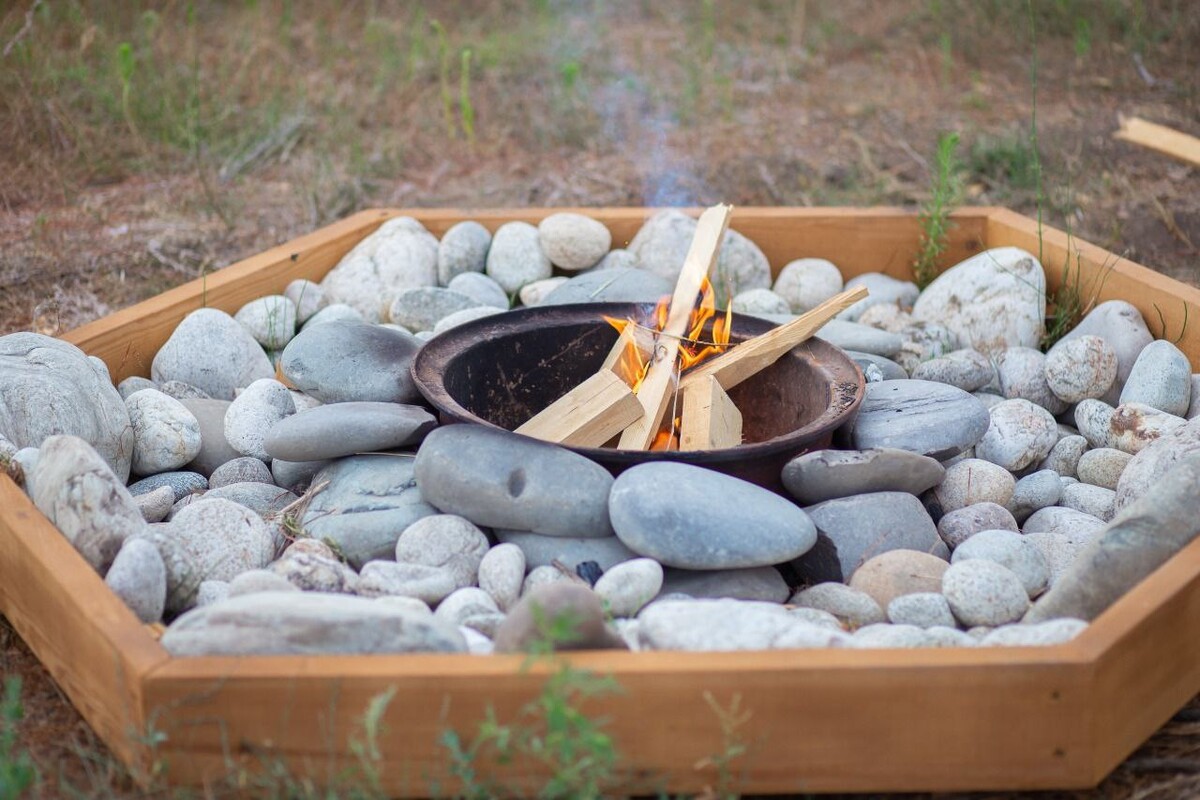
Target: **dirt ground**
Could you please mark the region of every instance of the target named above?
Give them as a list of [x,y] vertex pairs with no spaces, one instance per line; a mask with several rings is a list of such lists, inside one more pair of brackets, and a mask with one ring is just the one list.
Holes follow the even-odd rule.
[[[1032,215],[1041,207],[1048,223],[1191,284],[1200,286],[1200,169],[1113,139],[1119,115],[1138,116],[1200,136],[1200,7],[1189,0],[917,0],[821,2],[567,2],[509,3],[265,2],[240,4],[31,2],[0,3],[0,331],[61,332],[366,207],[633,205],[894,205],[915,208],[928,199],[937,138],[957,131],[963,204],[1005,205]],[[83,795],[132,793],[129,784],[6,622],[0,629],[0,671],[24,679],[22,738],[47,778],[46,796],[83,786]],[[1094,792],[1067,796],[1097,798],[1179,798],[1200,796],[1200,707],[1193,703]]]

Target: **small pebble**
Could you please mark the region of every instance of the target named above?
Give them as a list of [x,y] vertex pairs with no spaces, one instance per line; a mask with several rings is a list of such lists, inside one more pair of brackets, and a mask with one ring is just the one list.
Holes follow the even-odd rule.
[[832,263],[824,259],[814,258],[803,258],[788,263],[780,271],[772,287],[774,292],[785,299],[793,313],[802,314],[842,291],[843,287],[843,278],[838,268]]
[[989,502],[1004,506],[1010,501],[1015,487],[1015,479],[1008,470],[992,462],[971,457],[949,467],[941,484],[934,489],[934,494],[944,514],[976,503]]
[[1016,532],[1019,528],[1013,515],[1008,509],[995,503],[985,502],[975,504],[947,513],[940,519],[937,526],[939,535],[950,549],[954,550],[980,531],[991,530],[1008,530]]
[[1047,354],[1044,367],[1047,384],[1052,392],[1061,400],[1068,403],[1075,403],[1088,398],[1098,399],[1106,394],[1117,378],[1117,356],[1115,351],[1101,336],[1083,335],[1078,337],[1060,340]]
[[264,441],[268,432],[274,424],[295,413],[295,404],[287,387],[273,379],[261,379],[252,383],[237,396],[227,410],[224,422],[225,439],[234,450],[246,456],[252,456],[265,462],[271,459],[265,448]]
[[263,461],[257,458],[249,456],[244,456],[225,463],[211,473],[208,482],[210,488],[217,488],[231,484],[244,482],[267,483],[274,483],[271,471]]
[[296,324],[301,326],[329,304],[323,289],[318,283],[305,279],[296,279],[289,283],[284,292],[284,296],[294,304],[296,311]]
[[951,559],[952,565],[973,559],[980,559],[994,562],[1012,571],[1020,580],[1029,598],[1038,597],[1048,586],[1050,575],[1050,567],[1042,553],[1018,533],[1006,530],[981,531],[956,550]]
[[1133,456],[1127,453],[1111,448],[1100,448],[1086,452],[1080,459],[1077,470],[1080,482],[1109,489],[1115,490],[1121,475]]
[[445,569],[453,575],[456,588],[463,588],[475,585],[481,561],[490,548],[487,538],[479,528],[464,518],[449,514],[438,514],[424,517],[414,522],[401,533],[397,542],[395,552],[396,561],[402,563],[417,564]]
[[956,618],[965,626],[996,626],[1018,621],[1029,607],[1029,598],[1025,586],[1016,574],[995,561],[969,558],[960,560],[947,568],[942,581],[942,590]]
[[980,646],[1046,646],[1062,644],[1070,641],[1083,632],[1089,625],[1083,620],[1068,618],[1060,618],[1032,624],[1014,624],[998,627],[988,633],[980,641]]
[[501,544],[493,547],[483,556],[478,568],[478,583],[492,598],[500,609],[507,612],[519,599],[525,575],[525,557],[520,548],[513,544]]
[[1190,405],[1191,367],[1187,357],[1178,347],[1166,340],[1156,340],[1147,345],[1138,356],[1120,394],[1120,404],[1139,403],[1172,415],[1181,416],[1187,414]]
[[551,263],[563,270],[570,272],[578,272],[595,266],[609,250],[612,242],[611,234],[605,225],[596,220],[581,214],[565,212],[548,215],[539,224],[537,230],[542,251]]
[[614,617],[632,617],[658,594],[663,585],[663,568],[657,561],[647,558],[638,558],[618,564],[603,574],[596,583],[594,589],[596,593],[607,606],[609,613]]
[[1096,517],[1106,522],[1112,519],[1115,513],[1116,492],[1114,490],[1081,482],[1064,488],[1060,502],[1061,507],[1073,509]]
[[297,325],[297,309],[295,303],[285,295],[271,295],[254,300],[246,304],[234,315],[234,319],[241,324],[260,345],[269,350],[281,350],[295,334]]
[[885,621],[884,609],[869,594],[841,583],[833,582],[825,582],[799,591],[789,600],[789,604],[802,608],[817,609],[831,614],[853,629]]
[[1041,469],[1018,480],[1014,488],[1013,495],[1007,507],[1017,523],[1023,523],[1036,511],[1057,504],[1061,496],[1062,486],[1059,474],[1051,469]]
[[945,597],[935,592],[905,594],[894,599],[888,604],[887,617],[891,623],[911,625],[924,629],[932,627],[946,627],[953,628],[957,625],[955,618]]

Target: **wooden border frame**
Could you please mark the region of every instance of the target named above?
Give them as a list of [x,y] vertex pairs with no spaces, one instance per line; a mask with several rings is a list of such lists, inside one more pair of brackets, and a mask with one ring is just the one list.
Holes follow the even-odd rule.
[[[582,653],[569,656],[574,665],[615,676],[623,692],[594,702],[630,763],[629,785],[647,790],[695,791],[715,781],[715,769],[703,761],[722,749],[720,729],[705,696],[726,705],[736,697],[754,716],[741,734],[749,750],[734,766],[739,790],[746,792],[896,791],[1079,788],[1095,785],[1200,688],[1200,640],[1177,635],[1200,624],[1200,547],[1198,541],[1154,573],[1069,644],[1046,648],[718,653]],[[422,796],[447,783],[447,759],[437,739],[448,728],[469,736],[489,705],[503,718],[538,693],[545,672],[513,657],[438,656],[171,658],[10,480],[0,475],[0,608],[96,731],[122,759],[142,770],[163,757],[172,781],[202,782],[268,755],[317,778],[330,779],[352,760],[351,745],[369,700],[388,688],[397,691],[383,721],[384,783],[399,796]],[[474,211],[442,210],[369,210],[73,331],[64,338],[106,361],[115,379],[148,372],[151,357],[184,314],[205,304],[230,311],[299,277],[318,279],[355,243],[391,216],[410,212],[437,235],[462,218],[478,219],[491,229],[510,219],[536,220],[559,209]],[[989,246],[1014,245],[1042,254],[1052,290],[1065,279],[1076,281],[1087,300],[1127,299],[1173,335],[1194,363],[1200,361],[1200,328],[1185,321],[1200,312],[1200,292],[1090,245],[1008,211],[981,207],[955,213],[947,265]],[[757,242],[777,270],[794,256],[829,257],[849,275],[873,270],[905,275],[920,231],[915,215],[891,209],[749,209],[735,211],[733,226]],[[653,209],[585,209],[610,227],[617,245],[627,241]]]

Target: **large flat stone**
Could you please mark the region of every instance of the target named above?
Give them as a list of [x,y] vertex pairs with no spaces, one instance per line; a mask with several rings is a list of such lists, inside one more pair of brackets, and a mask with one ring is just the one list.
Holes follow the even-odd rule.
[[955,387],[935,382],[914,380],[892,380],[867,384],[864,399],[857,417],[850,427],[850,436],[855,449],[886,447],[907,450],[939,460],[947,459],[973,446],[982,439],[989,426],[990,419],[987,407],[976,397]]
[[325,460],[358,453],[393,449],[419,442],[437,423],[433,416],[422,407],[395,403],[365,402],[345,402],[319,406],[285,418],[271,427],[265,439],[266,452],[272,457],[296,462]]

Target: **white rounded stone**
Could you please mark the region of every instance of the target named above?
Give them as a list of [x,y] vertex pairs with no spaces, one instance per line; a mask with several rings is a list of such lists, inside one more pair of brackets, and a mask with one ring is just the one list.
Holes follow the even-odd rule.
[[187,464],[199,454],[201,445],[201,435],[199,421],[181,402],[155,389],[143,389],[124,399],[134,437],[134,444],[131,470],[133,474],[143,476],[174,470]]

